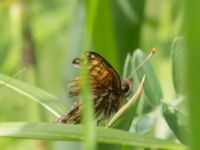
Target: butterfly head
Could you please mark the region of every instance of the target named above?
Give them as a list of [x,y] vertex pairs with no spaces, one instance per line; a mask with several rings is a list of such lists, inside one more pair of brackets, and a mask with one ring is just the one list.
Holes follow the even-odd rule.
[[132,81],[130,80],[122,80],[121,83],[121,89],[123,96],[123,97],[127,97],[130,93],[132,88]]

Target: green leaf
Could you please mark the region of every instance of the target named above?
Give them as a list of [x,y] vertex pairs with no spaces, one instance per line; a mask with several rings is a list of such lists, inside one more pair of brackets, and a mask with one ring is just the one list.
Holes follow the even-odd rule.
[[[144,90],[147,97],[152,107],[158,106],[160,103],[163,96],[160,84],[156,75],[150,62],[148,61],[138,70],[137,71],[137,75],[140,81],[142,80],[143,75],[146,75],[146,77],[144,85]],[[135,56],[135,65],[138,66],[139,66],[146,57],[143,52],[139,49],[137,49],[134,54]]]
[[155,124],[155,120],[151,117],[147,115],[146,115],[139,117],[138,120],[135,125],[135,129],[136,133],[142,134],[146,134],[147,133],[152,129],[153,129],[153,128]]
[[8,76],[1,74],[0,75],[0,85],[2,86],[6,86],[23,95],[39,103],[56,116],[59,117],[65,113],[66,112],[65,105],[65,104],[58,100],[57,97],[54,96],[40,89],[23,82]]
[[[45,123],[1,123],[0,126],[0,137],[20,138],[29,139],[51,140],[60,141],[80,141],[84,140],[83,131],[84,127],[77,125],[60,125]],[[152,137],[148,137],[114,129],[110,129],[99,127],[97,129],[97,141],[100,143],[112,144],[117,145],[125,145],[130,146],[145,147],[161,149],[182,149],[186,146],[184,146],[180,144],[170,142],[165,140],[159,139]]]
[[188,142],[188,138],[190,134],[189,132],[189,128],[187,122],[188,124],[188,119],[179,111],[171,106],[170,106],[167,104],[163,103],[162,105],[162,109],[164,117],[168,125],[171,129],[175,135],[180,141],[181,142],[185,144],[189,143]]
[[186,85],[185,87],[186,80],[185,77],[185,63],[186,61],[184,55],[185,57],[184,48],[184,43],[183,38],[179,37],[178,37],[173,41],[172,48],[172,67],[173,81],[175,89],[178,95],[179,94],[184,93]]

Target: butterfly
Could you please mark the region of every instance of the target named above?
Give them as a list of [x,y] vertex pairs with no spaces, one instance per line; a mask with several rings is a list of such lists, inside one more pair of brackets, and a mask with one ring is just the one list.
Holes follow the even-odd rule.
[[[125,80],[121,80],[118,74],[114,68],[100,55],[99,54],[94,52],[89,51],[85,53],[87,61],[88,66],[89,78],[92,96],[93,104],[94,104],[95,116],[96,118],[101,114],[103,113],[106,119],[106,125],[108,122],[109,116],[114,112],[118,111],[122,103],[122,100],[129,95],[130,91],[131,91],[132,83],[131,79]],[[81,112],[80,108],[82,101],[77,101],[69,112],[65,114],[57,120],[57,123],[69,123],[78,124],[81,122],[81,118],[80,114]],[[80,92],[81,86],[80,87],[81,77],[78,76],[73,80],[68,83],[69,92],[69,96],[73,97],[76,96],[80,96]],[[71,62],[76,66],[80,67],[82,62],[84,62],[83,58],[76,58]]]

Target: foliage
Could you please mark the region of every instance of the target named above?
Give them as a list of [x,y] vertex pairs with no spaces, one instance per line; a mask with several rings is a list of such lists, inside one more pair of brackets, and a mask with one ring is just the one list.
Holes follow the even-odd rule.
[[[151,148],[164,149],[185,149],[190,139],[190,131],[188,125],[189,120],[186,99],[186,90],[185,86],[186,78],[183,74],[185,74],[185,58],[184,54],[185,47],[183,35],[183,1],[171,1],[117,0],[94,0],[75,0],[23,1],[7,1],[3,0],[0,4],[0,18],[1,22],[0,27],[1,38],[0,43],[0,87],[1,91],[0,108],[0,137],[5,137],[0,139],[0,149],[10,150],[14,148],[22,150],[30,147],[30,143],[25,140],[16,140],[20,138],[27,139],[33,139],[31,143],[34,149],[38,148],[43,149],[80,149],[79,142],[74,143],[66,142],[62,143],[54,141],[84,141],[84,149],[124,149],[122,150]],[[84,88],[82,92],[82,97],[85,102],[83,115],[85,122],[81,126],[73,125],[55,125],[56,118],[67,112],[71,106],[73,102],[68,96],[66,90],[66,83],[75,77],[77,72],[70,63],[73,58],[80,56],[82,51],[90,50],[94,50],[99,53],[108,60],[125,80],[142,61],[146,55],[141,49],[148,51],[153,47],[157,47],[157,51],[151,62],[149,61],[133,75],[133,90],[131,95],[123,102],[127,102],[137,89],[144,74],[146,77],[144,84],[144,89],[142,95],[138,98],[136,103],[119,118],[112,127],[113,129],[107,129],[103,127],[96,127],[95,122],[92,121],[93,116],[92,105],[87,84],[83,84]],[[39,145],[35,139],[43,141],[43,146]],[[81,75],[84,75],[84,70],[81,70]],[[3,139],[8,136],[10,139]],[[20,70],[25,67],[25,71]],[[46,142],[50,140],[53,142]]]

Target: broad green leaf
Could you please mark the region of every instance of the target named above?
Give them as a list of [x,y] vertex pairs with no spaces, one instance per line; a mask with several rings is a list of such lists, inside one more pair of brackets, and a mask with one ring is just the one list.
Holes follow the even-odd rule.
[[190,134],[189,131],[188,120],[181,112],[171,106],[170,106],[167,104],[163,103],[162,105],[162,109],[164,117],[168,125],[171,129],[175,135],[180,141],[181,142],[185,144],[188,143],[188,138]]
[[[84,140],[83,131],[84,127],[77,125],[60,125],[45,123],[1,123],[0,126],[0,137],[18,138],[31,139],[51,140],[58,141],[80,141]],[[123,145],[132,146],[143,147],[161,149],[183,149],[186,147],[183,145],[179,144],[167,141],[167,140],[158,139],[153,137],[148,137],[114,129],[110,129],[99,127],[97,129],[97,141],[100,143],[112,144],[117,145]]]
[[173,41],[172,48],[172,67],[173,81],[175,89],[178,95],[179,94],[184,93],[184,91],[186,87],[185,82],[186,84],[186,77],[185,70],[186,60],[184,54],[185,56],[184,43],[183,38],[179,37]]
[[59,117],[64,114],[66,110],[65,109],[65,104],[63,103],[54,96],[40,89],[30,85],[21,81],[5,75],[1,74],[0,75],[0,85],[2,86],[6,86],[23,95],[39,103],[56,116]]
[[[144,90],[147,97],[152,107],[158,106],[160,103],[162,96],[163,96],[160,84],[158,79],[156,75],[150,62],[148,61],[138,70],[137,71],[137,75],[140,81],[141,81],[142,78],[144,74],[146,77],[144,85]],[[136,50],[134,54],[136,59],[135,60],[135,65],[138,66],[140,65],[145,58],[146,57],[143,52],[139,49],[137,50]]]

